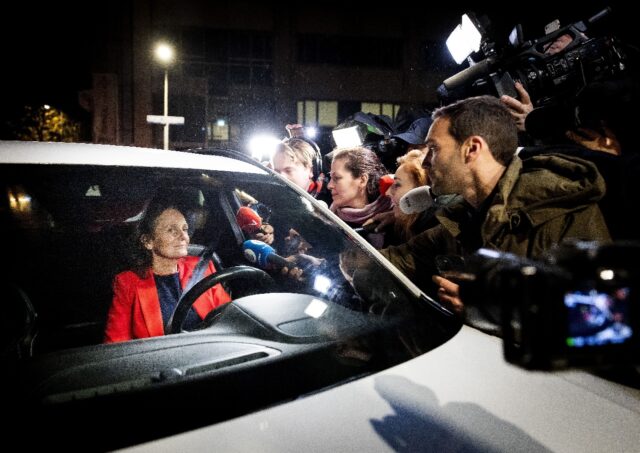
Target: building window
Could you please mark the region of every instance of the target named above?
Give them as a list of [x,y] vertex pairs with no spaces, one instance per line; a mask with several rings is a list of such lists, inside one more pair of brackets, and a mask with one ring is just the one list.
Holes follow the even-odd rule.
[[326,126],[333,127],[338,124],[338,101],[322,101],[306,100],[297,102],[297,115],[298,123],[305,125]]
[[399,38],[365,36],[329,36],[317,34],[298,34],[297,39],[297,62],[305,64],[325,64],[345,66],[357,66],[389,68],[401,68],[403,62],[402,58],[403,52],[403,40]]
[[209,122],[207,126],[207,141],[229,141],[229,125],[227,121],[223,119],[218,119],[213,122]]
[[210,95],[227,95],[230,85],[240,85],[249,87],[273,85],[273,33],[260,31],[203,29],[184,28],[182,32],[182,45],[184,52],[183,66],[185,75],[199,77],[207,77]]
[[386,103],[366,102],[361,102],[361,111],[365,113],[371,113],[377,115],[383,114],[388,116],[393,119],[396,115],[400,107],[399,104]]

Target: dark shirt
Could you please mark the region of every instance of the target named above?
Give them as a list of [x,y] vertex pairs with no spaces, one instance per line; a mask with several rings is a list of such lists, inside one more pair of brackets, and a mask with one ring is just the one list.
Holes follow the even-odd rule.
[[[166,326],[177,305],[177,303],[182,293],[182,289],[180,283],[178,273],[162,276],[154,274],[154,278],[158,294],[163,321],[163,325]],[[201,323],[201,319],[191,306],[183,326],[183,330],[193,330]]]

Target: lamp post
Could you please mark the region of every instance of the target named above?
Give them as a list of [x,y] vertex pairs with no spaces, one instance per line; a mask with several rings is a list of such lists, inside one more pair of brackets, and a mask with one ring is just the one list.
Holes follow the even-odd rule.
[[157,59],[164,67],[164,150],[168,150],[169,138],[168,100],[168,70],[169,66],[174,60],[174,51],[173,47],[165,43],[159,43],[155,49],[155,54]]

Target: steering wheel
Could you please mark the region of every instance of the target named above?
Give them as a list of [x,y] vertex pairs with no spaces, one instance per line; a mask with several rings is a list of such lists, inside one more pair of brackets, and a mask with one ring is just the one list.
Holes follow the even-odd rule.
[[243,265],[228,268],[205,277],[196,284],[186,293],[182,297],[179,301],[165,329],[165,334],[171,334],[180,333],[189,310],[196,300],[207,290],[219,283],[240,279],[250,279],[264,288],[267,288],[275,284],[271,276],[263,270],[249,266]]

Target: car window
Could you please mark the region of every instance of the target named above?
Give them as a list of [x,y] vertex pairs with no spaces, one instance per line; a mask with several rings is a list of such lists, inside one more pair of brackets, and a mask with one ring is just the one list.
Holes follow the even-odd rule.
[[[36,370],[39,377],[24,389],[29,404],[59,404],[109,394],[127,395],[133,382],[143,390],[158,385],[167,369],[206,383],[219,378],[220,370],[250,370],[248,379],[265,379],[258,364],[289,357],[293,365],[283,365],[282,371],[294,369],[302,379],[285,394],[273,393],[268,399],[258,398],[241,407],[247,411],[383,368],[425,352],[450,338],[460,328],[457,320],[384,267],[366,247],[311,198],[291,188],[280,176],[264,171],[246,171],[113,166],[6,164],[0,168],[4,203],[0,208],[0,231],[5,239],[2,278],[9,293],[7,304],[16,308],[11,332],[4,341],[5,360],[22,380]],[[176,334],[134,340],[118,344],[103,344],[107,313],[112,302],[114,276],[130,268],[131,240],[146,209],[155,196],[169,193],[182,200],[190,238],[189,254],[198,256],[208,249],[224,285],[232,300],[224,310],[216,310],[197,328]],[[271,253],[286,259],[295,255],[301,276],[285,275],[276,261],[262,262],[247,254],[247,242],[256,240],[239,216],[241,208],[250,208],[263,225],[272,226]],[[238,411],[216,411],[216,419],[224,420]],[[23,315],[30,305],[35,319]],[[207,420],[193,420],[192,428]]]

